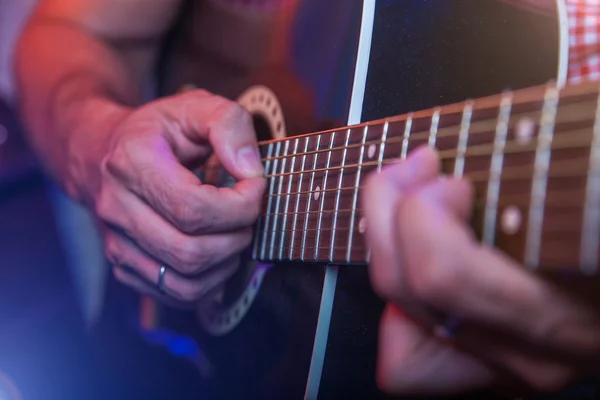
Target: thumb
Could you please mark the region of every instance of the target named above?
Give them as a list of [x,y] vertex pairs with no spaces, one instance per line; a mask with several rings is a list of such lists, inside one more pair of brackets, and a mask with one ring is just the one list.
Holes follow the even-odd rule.
[[430,335],[428,330],[418,325],[397,306],[393,303],[388,303],[382,316],[380,325],[378,346],[376,378],[379,387],[386,392],[402,395],[427,395],[431,396],[460,394],[485,387],[493,380],[492,371],[473,357],[454,347],[441,342],[435,337]]
[[[209,143],[222,166],[237,180],[241,180],[264,176],[264,171],[261,161],[255,132],[252,119],[248,112],[238,104],[225,98],[210,93],[203,90],[189,90],[161,103],[161,112],[165,113],[181,125],[181,132],[187,141],[202,146]],[[186,147],[175,138],[171,139],[179,150],[178,153],[184,153]]]
[[220,162],[233,177],[239,180],[260,177],[264,176],[264,169],[262,163],[252,119],[248,112],[238,104],[226,100],[216,108],[209,124],[208,138]]

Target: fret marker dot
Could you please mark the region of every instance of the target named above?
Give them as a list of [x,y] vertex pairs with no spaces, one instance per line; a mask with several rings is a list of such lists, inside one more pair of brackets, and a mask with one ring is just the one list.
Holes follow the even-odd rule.
[[376,147],[375,144],[371,144],[368,148],[368,157],[372,159],[375,155],[376,151]]
[[534,121],[530,118],[525,117],[519,120],[515,128],[515,134],[517,143],[523,145],[527,144],[531,142],[535,134],[536,125]]
[[314,200],[318,200],[320,196],[320,186],[316,186],[318,187],[315,190],[314,196]]
[[522,214],[520,210],[515,206],[508,206],[503,212],[501,218],[501,225],[502,231],[506,234],[511,235],[517,233],[521,227],[522,221]]
[[367,228],[367,222],[365,218],[366,217],[364,217],[360,219],[358,227],[359,231],[359,233],[363,234],[366,232]]

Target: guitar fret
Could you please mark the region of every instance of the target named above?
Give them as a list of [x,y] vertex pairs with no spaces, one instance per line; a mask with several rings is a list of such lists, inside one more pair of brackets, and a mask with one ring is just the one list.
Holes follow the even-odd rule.
[[377,170],[378,174],[381,171],[382,167],[387,138],[389,127],[389,123],[387,120],[384,124],[381,142],[380,145],[380,149],[377,164]]
[[282,260],[348,263],[371,261],[371,250],[362,238],[369,226],[361,220],[363,207],[359,196],[368,173],[380,173],[388,162],[407,158],[413,149],[423,146],[439,149],[443,170],[458,178],[468,176],[475,186],[477,207],[471,223],[483,243],[493,246],[530,268],[560,268],[571,264],[585,274],[596,274],[600,260],[600,111],[600,98],[597,85],[567,86],[564,91],[548,86],[508,92],[499,95],[397,116],[362,124],[281,140],[275,140],[259,144],[267,181],[267,198],[262,198],[260,214],[254,226],[256,234],[252,244],[252,255],[255,260],[276,262]]
[[[261,252],[261,259],[265,259],[266,254],[266,247],[268,239],[270,218],[272,201],[273,197],[273,192],[275,181],[272,177],[270,180],[270,185],[267,208],[265,225],[264,226],[263,238]],[[273,160],[273,167],[271,171],[276,171],[278,159]],[[276,151],[274,152],[278,154],[281,146],[281,142],[277,142]],[[269,154],[271,154],[272,146],[271,144],[269,151]]]
[[[258,251],[260,239],[262,238],[262,245],[263,245],[262,249],[264,248],[264,244],[266,240],[265,235],[268,228],[268,224],[265,224],[265,229],[261,236],[256,236],[254,240],[255,240],[253,251],[253,259],[258,259]],[[267,154],[267,158],[270,158],[272,155],[273,147],[273,143],[270,143],[268,147]],[[271,162],[269,159],[265,164],[265,175],[270,175],[269,169]],[[256,229],[257,233],[261,231],[262,218],[258,218]],[[268,200],[268,204],[266,212],[267,216],[270,212],[271,197],[269,193]],[[264,257],[264,250],[261,251],[261,258]]]
[[459,136],[457,148],[457,154],[455,163],[454,174],[455,178],[462,178],[464,171],[465,161],[465,157],[468,141],[473,111],[473,101],[467,101],[464,106],[463,111]]
[[484,224],[482,242],[489,245],[494,243],[500,191],[500,183],[503,166],[505,145],[508,133],[508,124],[510,119],[512,104],[512,92],[507,92],[502,96],[500,107],[498,120],[495,135],[492,158],[490,164],[490,176],[488,184],[487,195],[485,206]]
[[[293,173],[289,177],[289,181],[287,189],[286,202],[284,210],[284,217],[280,242],[279,260],[283,260],[283,253],[285,241],[285,236],[289,205],[291,195],[290,194],[292,189]],[[295,168],[296,158],[296,154],[298,149],[299,139],[296,137],[293,152],[294,156],[292,158],[291,163],[292,163],[290,171],[294,172]]]
[[[276,208],[274,217],[273,222],[273,229],[271,233],[271,239],[269,253],[269,259],[274,260],[275,240],[279,218],[279,209],[281,200],[281,196],[284,178],[284,174],[279,177],[278,191],[277,192],[278,194],[276,202]],[[283,174],[285,170],[290,140],[286,140],[284,150],[284,158],[282,159],[281,172]]]
[[600,204],[600,97],[598,97],[593,130],[593,137],[590,152],[588,174],[587,178],[582,232],[580,254],[580,269],[583,273],[592,274],[597,271],[598,256],[600,241],[600,210],[597,205]]
[[[304,174],[300,172],[299,176],[299,180],[297,194],[297,199],[294,214],[293,226],[292,235],[290,243],[289,260],[293,259],[293,255],[297,223],[302,187],[303,178]],[[309,137],[305,137],[305,145],[303,154],[302,159],[302,166],[300,171],[305,171],[305,166],[308,149],[309,141]]]
[[323,210],[325,198],[327,194],[326,190],[327,188],[327,184],[328,176],[332,153],[331,149],[333,148],[336,131],[331,133],[331,136],[329,150],[327,157],[326,168],[323,180],[323,186],[321,190],[320,199],[320,209],[319,214],[316,234],[315,245],[314,260],[317,261],[319,260],[319,249],[321,233]]
[[428,141],[428,146],[434,148],[436,144],[436,141],[439,124],[440,116],[440,107],[436,108],[432,116],[431,122],[430,133]]
[[362,165],[364,157],[364,146],[366,139],[369,126],[367,124],[364,129],[364,132],[362,140],[362,145],[360,151],[359,162],[355,184],[352,205],[352,209],[350,221],[347,251],[346,258],[346,262],[350,263],[351,259],[353,241],[354,226],[356,215],[356,209],[358,197],[358,192],[360,185],[361,173],[362,169]]
[[[387,137],[389,129],[389,122],[385,121],[381,140],[380,147],[379,155],[377,163],[377,173],[381,172],[383,162],[385,147],[386,147]],[[371,263],[370,262],[371,256],[371,249],[367,248],[366,256],[365,259],[367,264]]]
[[538,138],[538,143],[535,156],[533,181],[531,191],[531,202],[529,212],[528,224],[525,253],[525,263],[528,267],[533,269],[539,267],[539,263],[544,213],[544,207],[551,154],[551,145],[553,140],[555,121],[557,112],[559,97],[559,89],[554,85],[548,87],[545,95]]
[[342,157],[340,173],[338,181],[336,198],[335,205],[335,209],[333,219],[333,227],[331,236],[330,253],[329,257],[331,262],[334,260],[335,252],[335,245],[336,233],[338,217],[338,213],[340,202],[340,198],[342,189],[342,185],[344,174],[344,168],[346,161],[347,152],[347,148],[349,143],[351,130],[348,128],[346,135],[343,153],[342,152]]
[[[301,259],[303,262],[305,258],[306,242],[306,238],[308,230],[309,214],[313,188],[314,184],[315,172],[319,153],[315,153],[314,158],[311,177],[309,189],[310,193],[308,193],[307,198],[307,204],[306,211],[307,213],[305,217],[305,223],[302,242]],[[316,149],[320,148],[321,135],[317,135],[317,142]]]
[[411,114],[407,117],[404,133],[402,145],[402,149],[401,158],[402,160],[406,159],[408,148],[409,141],[411,130],[413,117],[411,112]]

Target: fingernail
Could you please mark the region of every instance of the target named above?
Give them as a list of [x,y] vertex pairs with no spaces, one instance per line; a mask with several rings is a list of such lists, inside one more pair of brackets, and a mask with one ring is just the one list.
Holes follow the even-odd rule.
[[436,150],[428,146],[421,146],[410,153],[406,160],[409,167],[412,168],[422,168],[424,163],[430,163],[432,159],[437,159],[439,156]]
[[425,145],[418,147],[409,154],[408,160],[411,162],[418,162],[429,157],[431,157],[432,153],[435,157],[437,157],[437,153],[436,149],[430,147]]
[[238,164],[245,173],[249,176],[262,176],[264,173],[264,169],[260,159],[259,149],[253,146],[247,146],[240,149],[237,154],[237,160]]

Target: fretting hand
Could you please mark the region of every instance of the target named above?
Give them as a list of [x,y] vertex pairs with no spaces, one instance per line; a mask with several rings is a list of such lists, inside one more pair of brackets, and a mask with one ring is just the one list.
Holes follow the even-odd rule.
[[[598,312],[590,303],[579,301],[558,287],[529,272],[497,250],[478,243],[467,223],[473,203],[472,189],[468,181],[441,177],[437,155],[426,147],[415,151],[404,161],[383,169],[381,173],[370,177],[366,188],[362,192],[365,216],[368,222],[367,242],[372,251],[370,269],[371,282],[377,293],[388,302],[381,322],[380,331],[377,376],[379,385],[385,390],[398,393],[442,394],[457,393],[497,384],[524,383],[536,389],[547,391],[558,389],[597,368],[600,354],[600,320]],[[443,332],[437,335],[435,325],[442,326],[453,317],[461,318],[449,338]]]
[[[107,256],[114,265],[114,272],[118,279],[144,293],[157,293],[157,282],[162,264],[167,266],[163,287],[168,299],[191,306],[221,286],[236,270],[240,254],[251,242],[252,226],[258,214],[265,183],[251,118],[242,108],[230,101],[203,91],[197,90],[159,100],[132,111],[126,110],[111,136],[110,144],[101,165],[88,165],[89,176],[99,179],[99,184],[89,186],[98,188],[90,196],[103,226]],[[202,182],[187,168],[204,163],[213,150],[224,168],[239,181],[234,188],[218,188]]]

